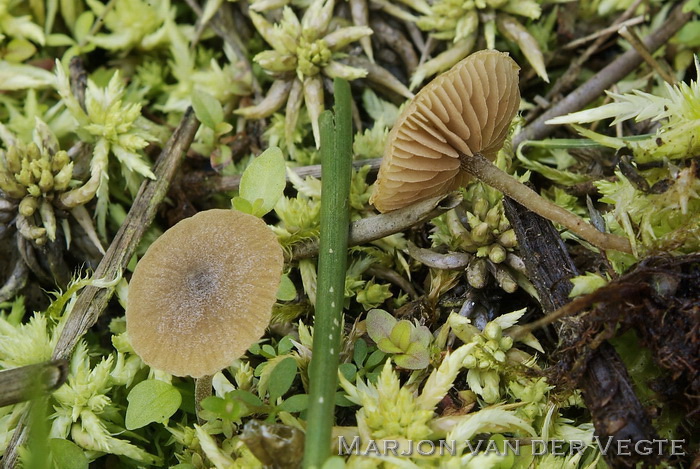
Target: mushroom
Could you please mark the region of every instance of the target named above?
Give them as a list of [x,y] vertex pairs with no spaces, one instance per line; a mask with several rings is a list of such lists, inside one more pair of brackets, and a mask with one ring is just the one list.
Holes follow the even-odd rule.
[[177,376],[208,377],[229,365],[262,336],[269,322],[283,268],[283,251],[275,235],[260,218],[233,210],[214,209],[201,212],[176,224],[155,241],[137,265],[130,283],[126,316],[128,336],[134,349],[146,364]]
[[473,176],[497,189],[529,209],[564,226],[599,248],[631,252],[630,244],[626,238],[601,232],[575,215],[547,200],[491,163],[504,143],[510,124],[519,106],[518,65],[505,53],[484,49],[464,59],[447,72],[434,79],[421,90],[401,114],[390,134],[373,195],[370,201],[380,212],[392,211],[416,202],[454,190],[465,185]]

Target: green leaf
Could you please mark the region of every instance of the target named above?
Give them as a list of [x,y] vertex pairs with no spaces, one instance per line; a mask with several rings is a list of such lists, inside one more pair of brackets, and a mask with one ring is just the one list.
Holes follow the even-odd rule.
[[339,365],[339,370],[348,381],[353,382],[357,371],[357,367],[351,363],[343,363]]
[[281,279],[277,294],[277,300],[284,301],[292,301],[297,297],[297,293],[296,288],[294,284],[287,274],[283,274]]
[[389,313],[381,309],[373,309],[368,312],[366,323],[367,332],[372,339],[377,342],[381,339],[390,337],[392,330],[398,321]]
[[78,18],[75,23],[73,34],[76,42],[82,42],[86,37],[89,33],[93,26],[95,19],[95,15],[90,11],[84,11]]
[[332,456],[325,461],[321,469],[343,469],[346,467],[344,459],[338,456]]
[[247,406],[252,407],[259,407],[263,405],[263,403],[258,396],[248,391],[244,390],[234,390],[227,393],[225,397],[239,400],[246,404]]
[[232,199],[232,207],[237,210],[244,213],[249,214],[253,214],[253,207],[251,203],[247,200],[241,197],[237,196]]
[[180,406],[182,398],[180,394],[176,388],[170,384],[159,380],[145,380],[135,386],[129,393],[127,399],[129,403],[127,408],[125,425],[128,430],[132,430],[140,428],[153,422],[162,422],[166,420],[176,412]]
[[277,356],[277,353],[275,349],[269,344],[263,344],[262,349],[262,355],[267,358],[273,358]]
[[608,280],[599,275],[592,272],[587,272],[583,275],[571,278],[571,281],[574,285],[569,295],[570,298],[591,293],[607,284]]
[[215,97],[208,93],[200,90],[195,89],[192,95],[192,104],[196,117],[202,124],[211,129],[216,129],[217,125],[223,121],[223,109],[220,102]]
[[368,358],[365,364],[365,369],[370,369],[381,363],[387,355],[383,351],[379,350],[375,350]]
[[308,408],[308,394],[299,394],[290,397],[283,402],[279,407],[280,410],[292,413],[298,412],[302,412]]
[[340,391],[335,394],[335,405],[341,407],[352,407],[358,405],[348,399],[342,391]]
[[399,354],[405,351],[395,344],[391,339],[387,338],[382,338],[377,342],[377,346],[382,352],[394,354]]
[[364,361],[367,356],[368,348],[367,343],[361,338],[356,341],[354,345],[353,356],[353,360],[358,367],[361,367]]
[[211,412],[220,418],[233,421],[238,419],[248,411],[244,403],[240,400],[227,395],[225,399],[214,396],[210,396],[201,401],[202,408]]
[[53,438],[48,441],[49,448],[51,455],[51,459],[52,467],[60,469],[88,469],[89,462],[82,449],[72,442],[68,440],[57,438]]
[[253,214],[260,217],[271,211],[282,196],[286,183],[286,166],[281,150],[277,147],[270,147],[259,156],[254,158],[241,177],[239,195],[254,207],[258,199],[262,201],[260,207],[255,210]]
[[402,368],[413,370],[424,369],[429,365],[429,354],[426,349],[422,349],[410,354],[399,354],[394,356],[393,358],[396,365]]
[[400,320],[393,328],[390,337],[391,341],[399,347],[401,351],[407,351],[411,343],[411,336],[413,325],[407,320]]
[[274,403],[277,399],[287,392],[291,386],[297,373],[297,367],[296,360],[290,357],[288,357],[278,363],[270,375],[269,388],[270,403]]

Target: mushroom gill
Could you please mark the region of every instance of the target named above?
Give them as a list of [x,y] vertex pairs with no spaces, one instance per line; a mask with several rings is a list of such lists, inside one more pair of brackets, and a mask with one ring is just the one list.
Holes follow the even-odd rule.
[[462,60],[449,71],[439,76],[424,87],[402,113],[389,135],[387,146],[371,203],[381,212],[392,211],[422,200],[448,192],[466,184],[471,176],[461,168],[461,155],[471,156],[479,153],[492,160],[502,146],[508,132],[509,126],[519,106],[518,66],[506,53],[490,50],[477,52]]
[[241,355],[262,336],[269,322],[283,267],[283,252],[274,234],[260,218],[233,210],[214,209],[202,212],[180,222],[168,230],[152,244],[137,265],[130,283],[126,316],[128,334],[133,348],[146,364],[177,376],[201,377],[212,374],[224,368]]
[[390,134],[371,203],[381,212],[392,211],[428,198],[441,195],[464,185],[474,176],[536,213],[564,226],[599,248],[631,252],[631,246],[626,238],[601,232],[580,218],[541,196],[491,163],[504,142],[511,122],[519,105],[518,66],[507,54],[491,50],[484,50],[471,55],[424,87],[402,113]]

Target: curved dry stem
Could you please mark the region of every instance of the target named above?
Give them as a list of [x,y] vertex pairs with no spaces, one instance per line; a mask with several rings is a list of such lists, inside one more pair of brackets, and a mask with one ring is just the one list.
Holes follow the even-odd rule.
[[541,216],[564,226],[577,235],[599,248],[606,250],[610,249],[632,254],[632,249],[628,240],[623,237],[602,232],[572,213],[543,198],[539,194],[498,168],[482,155],[476,152],[473,156],[460,153],[461,168]]

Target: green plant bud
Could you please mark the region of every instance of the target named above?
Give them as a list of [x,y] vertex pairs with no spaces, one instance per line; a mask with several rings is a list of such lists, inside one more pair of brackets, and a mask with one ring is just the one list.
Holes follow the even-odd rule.
[[477,244],[484,245],[488,243],[490,235],[490,230],[491,230],[489,226],[486,222],[482,222],[472,230],[472,238]]
[[485,221],[487,222],[490,228],[495,229],[499,226],[501,219],[501,205],[496,205],[490,209],[487,213]]
[[500,383],[500,378],[497,372],[493,371],[483,373],[482,379],[484,384],[483,389],[483,397],[486,402],[490,404],[495,403],[500,397],[499,385]]
[[29,165],[29,169],[33,179],[33,182],[39,181],[42,175],[42,168],[40,164],[39,160],[32,160]]
[[65,150],[61,150],[56,153],[53,158],[51,162],[51,169],[53,173],[59,172],[66,165],[70,162],[70,158]]
[[32,142],[27,146],[26,151],[26,157],[31,161],[36,161],[40,159],[41,158],[41,154],[40,150],[36,144]]
[[324,39],[328,48],[334,51],[341,49],[353,42],[372,34],[372,29],[365,26],[352,26],[339,29],[325,36]]
[[18,209],[20,214],[25,217],[29,217],[33,215],[38,207],[38,199],[34,197],[28,196],[22,199],[19,205]]
[[470,285],[475,288],[480,289],[485,287],[487,283],[488,279],[487,270],[488,272],[488,267],[485,259],[481,259],[477,258],[470,263],[467,268],[467,279]]
[[497,282],[502,289],[508,293],[512,293],[516,291],[518,287],[517,284],[508,271],[498,265],[495,276]]
[[494,354],[494,359],[499,362],[503,364],[506,360],[506,356],[504,352],[500,350],[497,350]]
[[43,193],[49,192],[53,187],[54,179],[50,169],[46,168],[42,170],[41,177],[38,184]]
[[495,322],[489,322],[484,329],[483,333],[485,337],[489,338],[490,340],[494,340],[499,341],[502,336],[502,330],[500,326]]
[[479,196],[473,204],[472,214],[473,212],[480,220],[484,220],[486,218],[489,208],[489,204],[485,197]]
[[23,163],[21,171],[15,175],[16,181],[25,186],[28,186],[34,183],[31,171],[27,163],[25,166],[24,162],[27,160],[23,160]]
[[488,256],[491,261],[496,264],[503,262],[507,258],[507,253],[505,249],[499,244],[491,244],[490,249]]
[[21,158],[18,150],[16,146],[11,146],[7,151],[5,158],[7,163],[7,168],[12,174],[16,173],[20,171],[22,166],[21,163]]
[[514,248],[517,244],[517,237],[513,229],[509,229],[499,235],[498,240],[499,244],[506,248]]
[[491,339],[487,341],[484,345],[484,349],[490,353],[491,354],[493,354],[499,350],[499,342],[496,340]]
[[24,186],[18,183],[15,177],[0,164],[0,189],[8,196],[12,198],[18,199],[22,198],[26,194],[26,190]]
[[490,367],[490,363],[486,360],[480,360],[478,364],[478,368],[482,370],[486,370]]
[[465,368],[472,369],[476,367],[477,365],[477,360],[475,356],[470,354],[465,358],[464,363],[463,362]]
[[49,240],[54,241],[56,238],[56,228],[57,230],[56,220],[53,208],[50,202],[45,198],[43,198],[40,208],[40,214],[44,228],[46,229],[46,234]]
[[73,162],[70,162],[62,167],[60,171],[54,176],[53,187],[54,191],[64,191],[68,186],[72,178]]
[[513,340],[511,337],[505,336],[503,337],[502,337],[499,343],[499,348],[504,351],[507,351],[511,349],[513,345]]
[[498,231],[500,232],[504,232],[510,229],[510,223],[508,219],[503,215],[502,214],[500,222],[498,226]]
[[42,192],[38,185],[34,184],[30,184],[27,188],[27,190],[29,194],[37,198],[41,196]]
[[256,55],[254,59],[262,68],[269,72],[278,73],[292,71],[297,67],[297,58],[291,55],[283,54],[276,51],[265,51]]

